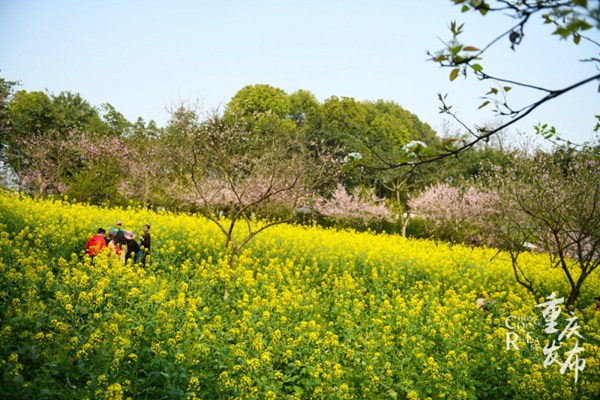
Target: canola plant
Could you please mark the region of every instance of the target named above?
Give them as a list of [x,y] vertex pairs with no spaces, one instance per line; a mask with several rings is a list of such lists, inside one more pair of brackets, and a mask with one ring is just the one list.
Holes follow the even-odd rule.
[[[515,282],[510,257],[493,249],[473,248],[388,235],[288,225],[274,226],[256,236],[230,269],[224,253],[224,238],[211,222],[199,216],[126,208],[105,208],[56,200],[37,200],[7,192],[0,194],[0,382],[4,398],[117,399],[160,398],[203,399],[500,399],[597,399],[600,395],[600,314],[590,302],[600,288],[599,271],[589,278],[575,311],[543,304],[568,295],[568,286],[560,271],[549,267],[548,257],[542,254],[523,254],[520,261],[539,293],[533,295]],[[139,235],[144,224],[152,225],[153,246],[146,265],[125,263],[108,251],[91,259],[82,248],[99,227],[108,228],[118,220]]]

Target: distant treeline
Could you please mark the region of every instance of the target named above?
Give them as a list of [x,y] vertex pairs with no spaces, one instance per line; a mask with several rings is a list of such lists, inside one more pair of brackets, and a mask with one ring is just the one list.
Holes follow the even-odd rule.
[[[258,137],[275,139],[281,135],[300,137],[310,155],[316,159],[323,148],[339,162],[340,169],[318,187],[324,197],[330,196],[341,184],[348,193],[372,191],[398,213],[403,213],[408,196],[438,182],[456,181],[477,174],[482,158],[500,163],[510,157],[498,147],[486,146],[465,154],[458,159],[450,159],[423,166],[410,173],[385,168],[389,164],[407,155],[407,144],[419,143],[433,149],[441,148],[444,141],[428,124],[392,101],[359,101],[352,98],[333,96],[320,103],[310,91],[299,90],[291,94],[266,84],[260,84],[243,87],[220,111],[195,109],[191,104],[173,104],[170,121],[162,128],[153,121],[146,122],[141,117],[134,122],[129,121],[108,102],[95,107],[76,93],[66,91],[56,94],[45,92],[20,90],[17,83],[0,78],[0,131],[3,186],[13,188],[32,195],[66,197],[73,200],[98,204],[126,205],[130,204],[177,209],[188,207],[184,196],[173,196],[174,186],[170,184],[181,177],[173,147],[177,131],[183,129],[180,121],[183,109],[205,116],[193,122],[201,124],[218,116],[219,123],[234,126]],[[347,162],[360,159],[360,164]]]

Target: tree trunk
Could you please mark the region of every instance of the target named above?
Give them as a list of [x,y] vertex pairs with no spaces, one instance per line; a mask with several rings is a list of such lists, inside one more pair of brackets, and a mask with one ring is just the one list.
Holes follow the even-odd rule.
[[572,309],[577,301],[580,294],[580,290],[583,285],[584,282],[589,274],[584,270],[583,270],[577,281],[575,285],[573,285],[565,306],[566,306],[567,309]]

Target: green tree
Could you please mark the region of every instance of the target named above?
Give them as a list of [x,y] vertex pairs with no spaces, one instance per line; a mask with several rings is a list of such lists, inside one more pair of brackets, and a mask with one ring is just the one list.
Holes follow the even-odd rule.
[[4,137],[5,131],[9,126],[9,121],[7,113],[8,105],[18,84],[18,82],[13,81],[9,81],[4,78],[0,77],[0,133],[0,137]]
[[46,93],[42,92],[28,92],[21,90],[13,94],[8,104],[6,113],[8,122],[8,127],[3,132],[2,140],[3,154],[3,158],[7,166],[11,168],[17,175],[23,170],[27,161],[23,152],[22,143],[20,141],[33,139],[39,137],[52,130],[54,126],[53,122],[52,101]]
[[118,111],[109,103],[105,103],[100,107],[101,113],[101,118],[107,131],[110,136],[121,137],[126,137],[130,135],[133,128],[133,124],[129,121]]
[[281,89],[265,84],[257,84],[255,85],[248,85],[238,91],[229,102],[227,106],[227,112],[240,116],[253,116],[255,117],[270,111],[281,118],[285,117],[290,112],[290,103],[287,93]]
[[284,125],[286,130],[293,129],[294,122],[287,118],[290,112],[290,99],[286,92],[281,89],[265,84],[247,85],[238,91],[233,97],[227,105],[225,111],[225,118],[231,120],[244,121],[247,130],[251,130],[268,134],[274,129],[274,125]]
[[368,124],[367,120],[368,112],[366,108],[359,102],[352,98],[332,96],[324,101],[322,108],[322,123],[320,136],[326,143],[332,147],[338,147],[343,155],[353,152],[362,150],[361,139],[368,132]]
[[[54,128],[54,117],[52,109],[52,100],[46,93],[38,91],[34,92],[28,92],[21,89],[13,95],[7,107],[7,111],[10,122],[11,139],[18,137],[39,135]],[[11,142],[14,140],[7,140]]]
[[120,199],[118,186],[123,176],[124,162],[129,151],[121,139],[129,134],[132,125],[111,105],[107,104],[102,107],[104,113],[101,118],[96,108],[92,106],[78,94],[64,91],[56,95],[40,92],[17,91],[11,97],[6,107],[8,125],[2,132],[3,160],[12,173],[20,189],[39,195],[60,195],[67,194],[75,199],[95,203]]
[[314,139],[314,135],[311,134],[312,131],[318,130],[322,123],[321,106],[317,99],[311,92],[301,89],[289,95],[290,109],[288,116],[292,120],[299,126],[307,128],[307,134]]
[[106,130],[106,126],[99,115],[98,111],[77,93],[73,93],[68,91],[63,91],[56,95],[51,95],[52,124],[52,128],[64,135],[66,132],[75,130],[80,132],[84,131],[101,133]]
[[434,130],[427,124],[419,120],[417,116],[406,110],[394,102],[390,101],[379,100],[372,103],[367,103],[370,113],[370,124],[373,129],[382,131],[385,137],[393,143],[396,147],[404,145],[413,140],[420,140],[430,145],[433,145],[439,142],[439,138]]

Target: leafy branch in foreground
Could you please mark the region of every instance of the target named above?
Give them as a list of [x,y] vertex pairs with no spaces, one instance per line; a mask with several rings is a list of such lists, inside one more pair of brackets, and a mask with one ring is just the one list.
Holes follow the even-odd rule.
[[[578,46],[584,40],[600,50],[600,43],[586,33],[598,33],[600,26],[600,1],[572,0],[574,1],[544,0],[533,2],[509,0],[497,0],[493,2],[482,0],[451,0],[458,5],[462,5],[462,12],[475,11],[485,16],[491,13],[502,13],[515,21],[511,28],[501,33],[483,47],[462,43],[459,36],[463,33],[464,25],[452,21],[449,26],[452,36],[451,40],[444,42],[444,48],[435,52],[428,52],[431,61],[438,63],[442,68],[450,68],[449,80],[453,81],[459,76],[475,76],[478,80],[492,82],[491,86],[483,96],[480,108],[491,106],[497,115],[510,118],[507,122],[493,128],[479,127],[471,127],[457,117],[447,99],[447,95],[439,95],[441,114],[446,114],[458,123],[468,134],[467,139],[460,142],[450,139],[442,143],[441,148],[431,149],[423,148],[408,157],[401,158],[393,162],[383,162],[375,169],[390,169],[406,166],[415,166],[458,155],[468,150],[478,143],[488,141],[490,137],[504,130],[530,114],[541,106],[581,86],[600,80],[600,58],[593,56],[581,61],[591,64],[591,71],[588,76],[582,77],[572,76],[572,83],[562,88],[554,89],[491,74],[483,66],[483,55],[504,39],[508,40],[513,51],[525,38],[525,28],[532,20],[533,16],[539,15],[545,25],[553,25],[556,29],[550,34],[558,36],[562,40],[572,39],[573,43]],[[516,106],[509,102],[509,93],[514,87],[542,93],[538,99],[528,104]],[[541,128],[536,131],[547,139],[553,139],[559,142],[563,141],[554,129]]]

